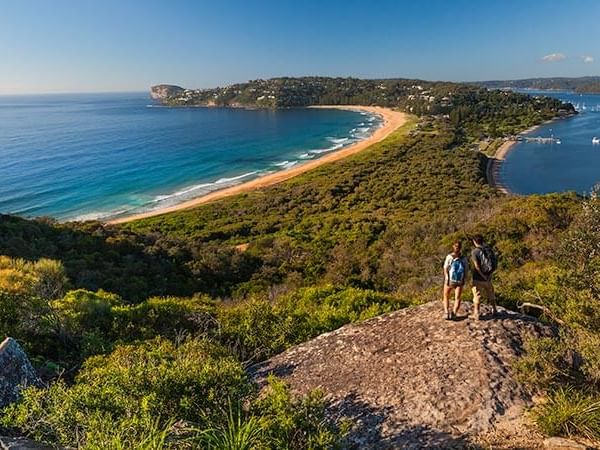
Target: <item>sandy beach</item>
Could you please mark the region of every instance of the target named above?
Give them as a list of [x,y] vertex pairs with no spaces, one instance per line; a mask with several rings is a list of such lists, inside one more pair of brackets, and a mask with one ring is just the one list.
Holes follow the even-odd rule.
[[146,212],[123,217],[107,221],[110,224],[117,224],[191,208],[227,197],[277,184],[325,164],[337,161],[362,151],[374,144],[380,142],[401,126],[406,123],[407,117],[405,113],[382,107],[350,105],[346,106],[313,106],[313,108],[331,108],[366,112],[380,116],[383,120],[382,126],[376,129],[372,135],[367,138],[349,146],[328,154],[322,157],[294,167],[267,175],[253,180],[210,193],[206,195],[171,206]]
[[[500,171],[503,163],[507,156],[514,148],[518,142],[516,141],[510,140],[503,143],[496,151],[493,157],[488,160],[487,169],[487,178],[489,185],[504,194],[515,194],[507,188],[503,183],[500,176]],[[561,118],[555,118],[538,125],[533,126],[517,134],[520,135],[526,135],[535,131],[544,125],[560,119]]]

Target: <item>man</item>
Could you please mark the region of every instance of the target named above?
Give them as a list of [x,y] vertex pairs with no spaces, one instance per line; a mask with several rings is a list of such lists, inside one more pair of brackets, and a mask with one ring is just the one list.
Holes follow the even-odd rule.
[[497,312],[494,289],[492,283],[492,276],[497,266],[497,259],[495,253],[489,246],[485,244],[482,235],[475,235],[472,240],[475,247],[471,253],[471,259],[473,266],[473,284],[472,288],[473,294],[473,318],[478,321],[480,317],[480,304],[482,295],[486,296],[488,301],[492,307],[492,313],[494,316]]

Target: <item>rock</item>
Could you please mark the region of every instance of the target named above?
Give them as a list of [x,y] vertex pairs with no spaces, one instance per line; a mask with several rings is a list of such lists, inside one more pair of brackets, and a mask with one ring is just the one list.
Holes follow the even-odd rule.
[[47,450],[56,449],[56,447],[47,446],[47,445],[38,443],[25,438],[19,437],[0,437],[0,450]]
[[551,437],[544,440],[544,448],[548,450],[588,450],[590,447],[579,443],[572,440],[558,437]]
[[0,408],[17,400],[22,389],[32,385],[41,386],[41,383],[26,354],[18,343],[13,339],[9,337],[4,340],[0,345]]
[[273,374],[286,380],[297,394],[302,394],[317,388],[323,391],[329,403],[328,412],[332,418],[349,418],[355,425],[348,438],[349,448],[462,448],[469,445],[464,436],[473,436],[499,429],[509,429],[522,421],[522,411],[532,403],[529,393],[514,379],[511,364],[523,353],[523,342],[527,336],[550,336],[556,334],[553,329],[530,317],[501,308],[496,317],[490,318],[485,305],[481,322],[465,318],[472,306],[467,303],[457,321],[443,321],[441,303],[434,302],[420,306],[408,308],[358,323],[348,325],[290,349],[249,370],[260,386],[264,386],[268,375]]
[[152,98],[158,100],[164,100],[169,98],[180,94],[184,92],[184,88],[174,85],[163,84],[159,85],[151,86],[150,93]]

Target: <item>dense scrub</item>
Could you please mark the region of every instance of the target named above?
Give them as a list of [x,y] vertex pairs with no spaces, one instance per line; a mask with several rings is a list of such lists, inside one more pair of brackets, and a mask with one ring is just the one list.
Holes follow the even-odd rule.
[[596,410],[600,373],[598,271],[600,209],[596,198],[583,202],[574,194],[502,198],[485,183],[486,158],[470,145],[481,137],[507,133],[559,114],[559,104],[517,95],[456,88],[446,114],[417,118],[380,144],[352,157],[320,168],[276,186],[188,210],[118,226],[89,223],[60,224],[44,219],[31,221],[7,216],[0,217],[0,266],[0,331],[22,343],[51,387],[28,389],[19,403],[2,411],[3,426],[49,442],[88,448],[282,448],[331,448],[343,443],[343,424],[333,424],[324,415],[324,402],[319,393],[296,399],[274,379],[268,395],[259,397],[245,374],[246,366],[344,324],[438,297],[442,260],[454,239],[465,239],[479,232],[499,250],[498,295],[501,303],[514,309],[525,300],[545,307],[543,318],[561,324],[561,339],[534,341],[518,369],[525,383],[548,392],[548,405],[564,405],[565,415],[550,415],[555,406],[541,407],[535,413],[542,428],[548,432],[596,434]]

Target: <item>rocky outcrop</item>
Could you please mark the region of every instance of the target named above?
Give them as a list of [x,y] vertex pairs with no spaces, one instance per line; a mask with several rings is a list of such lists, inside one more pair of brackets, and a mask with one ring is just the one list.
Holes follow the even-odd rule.
[[13,338],[6,338],[0,345],[0,408],[18,399],[20,391],[26,387],[33,385],[40,386],[41,383],[26,354],[18,343]]
[[589,450],[593,448],[586,445],[579,443],[575,441],[568,439],[557,437],[552,437],[544,440],[544,448],[548,450]]
[[162,84],[156,85],[151,87],[150,94],[153,99],[162,101],[174,96],[176,96],[184,92],[183,88],[175,85]]
[[522,354],[525,337],[553,335],[552,329],[529,317],[501,308],[496,317],[483,316],[481,322],[466,318],[471,306],[467,303],[457,321],[442,320],[441,304],[436,302],[388,314],[359,323],[348,325],[293,348],[250,370],[260,386],[271,373],[288,380],[294,391],[301,394],[317,388],[323,391],[329,403],[329,412],[333,418],[349,418],[354,424],[347,445],[352,448],[461,448],[467,445],[464,436],[473,436],[522,423],[522,411],[532,402],[529,393],[514,379],[511,363]]
[[46,450],[57,449],[57,448],[38,443],[25,438],[19,437],[0,437],[0,450]]

